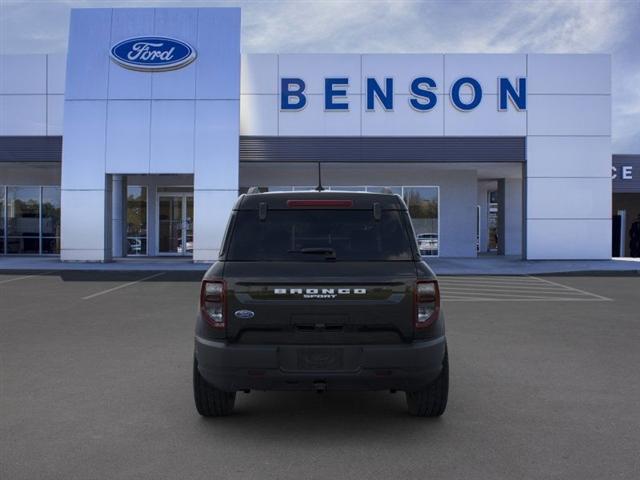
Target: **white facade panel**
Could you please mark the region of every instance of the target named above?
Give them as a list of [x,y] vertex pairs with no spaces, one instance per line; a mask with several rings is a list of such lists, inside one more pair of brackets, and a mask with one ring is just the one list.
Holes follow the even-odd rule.
[[[65,104],[64,119],[64,130],[65,134],[63,146],[62,175],[62,189],[104,189],[105,182],[106,114],[107,101],[70,101],[66,100]],[[69,209],[69,215],[76,217],[72,203]],[[73,131],[73,136],[67,133]]]
[[73,215],[63,216],[61,228],[61,260],[89,261],[103,261],[105,257],[105,221],[103,212],[105,211],[105,190],[63,190],[61,192],[61,210],[73,211]]
[[[427,111],[417,111],[409,103],[413,97],[409,95],[395,95],[394,100],[393,111],[386,111],[376,100],[375,105],[375,111],[363,110],[362,115],[362,136],[440,136],[444,134],[443,108],[444,96],[438,94],[436,106]],[[361,101],[366,102],[364,96]]]
[[529,219],[609,219],[611,215],[611,178],[529,178],[527,184],[528,197],[527,206]]
[[611,94],[611,57],[607,54],[528,54],[528,94]]
[[359,136],[361,132],[361,95],[349,95],[339,101],[349,103],[349,111],[335,111],[325,112],[324,95],[307,95],[307,103],[303,109],[298,111],[279,111],[279,135],[284,136],[302,136],[306,135],[329,136]]
[[46,135],[46,95],[13,95],[0,95],[0,135]]
[[186,100],[154,100],[151,106],[151,137],[150,160],[150,173],[194,173],[194,132],[195,102]]
[[527,142],[527,174],[529,178],[536,177],[590,177],[611,178],[611,141],[609,137],[578,137],[562,136],[560,137],[528,137]]
[[238,99],[240,92],[240,8],[223,8],[209,9],[203,8],[198,10],[198,41],[196,46],[198,53],[196,72],[196,99]]
[[457,80],[463,77],[472,77],[480,83],[484,94],[498,94],[498,77],[508,77],[515,87],[515,78],[527,76],[526,54],[446,54],[444,60],[445,77],[444,82],[444,93],[450,93],[452,84]]
[[528,135],[547,135],[551,136],[564,135],[611,136],[611,97],[607,95],[528,95]]
[[[198,37],[198,10],[194,9],[166,8],[155,9],[155,35],[180,39],[195,47]],[[180,69],[164,72],[158,75],[152,75],[152,93],[154,99],[173,99],[177,98],[188,99],[195,98],[197,64],[195,62]]]
[[279,89],[278,82],[278,54],[248,54],[241,57],[241,77],[240,94],[277,94]]
[[47,124],[46,135],[52,135],[59,136],[63,135],[63,123],[64,101],[64,95],[48,95],[46,100],[47,102]]
[[361,91],[366,93],[366,78],[375,78],[380,86],[384,87],[384,78],[393,78],[394,84],[394,94],[409,94],[412,81],[419,77],[428,77],[436,81],[436,93],[444,93],[444,55],[440,54],[364,54],[362,58],[362,80]]
[[109,54],[111,46],[110,42],[112,9],[71,9],[68,57],[70,61],[67,69],[65,97],[67,100],[74,99],[106,99],[108,91],[109,71],[111,61]]
[[448,94],[444,98],[444,136],[525,136],[527,128],[527,112],[517,110],[510,105],[508,111],[498,111],[497,95],[484,94],[480,103],[475,109],[467,111],[459,111],[452,103]]
[[280,54],[279,59],[279,77],[284,78],[300,78],[304,80],[306,85],[305,94],[325,94],[325,78],[349,78],[348,94],[352,95],[361,93],[361,55],[353,54]]
[[523,183],[522,179],[507,178],[504,182],[505,193],[504,218],[504,251],[505,255],[522,255],[523,237],[522,239],[523,227],[523,190],[522,192]]
[[547,260],[560,259],[564,260],[579,259],[611,259],[611,220],[605,219],[529,219],[527,226],[527,258],[531,260],[543,259]]
[[240,121],[238,104],[238,100],[229,100],[225,101],[199,101],[196,106],[196,118],[194,172],[194,189],[227,189],[236,191],[238,187],[239,147],[239,138],[238,134]]
[[240,101],[240,120],[241,118],[240,131],[241,135],[268,136],[278,136],[279,99],[277,95],[256,95],[242,94]]
[[[108,94],[109,99],[151,99],[151,87],[152,75],[146,72],[140,72],[124,68],[113,61],[109,61]],[[135,8],[133,9],[114,9],[110,38],[110,45],[112,46],[124,40],[134,37],[153,35],[154,25],[154,10],[146,8]]]
[[194,261],[212,261],[217,259],[221,243],[230,213],[238,197],[237,191],[205,190],[194,190]]
[[58,94],[63,95],[65,90],[66,64],[66,54],[49,54],[47,57],[47,94]]
[[106,173],[148,173],[150,161],[150,120],[151,102],[147,100],[121,100],[121,101],[108,101],[107,125],[106,166]]
[[0,94],[46,94],[46,55],[34,55],[0,55]]

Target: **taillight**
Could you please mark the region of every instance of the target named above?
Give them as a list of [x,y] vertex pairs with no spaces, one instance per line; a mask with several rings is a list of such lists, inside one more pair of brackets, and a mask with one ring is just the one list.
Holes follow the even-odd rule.
[[204,280],[202,283],[200,301],[200,309],[205,318],[212,327],[217,328],[225,328],[225,283],[221,281],[214,281]]
[[434,280],[428,281],[419,281],[416,283],[415,296],[415,328],[425,328],[430,326],[438,317],[440,306],[440,297],[438,283]]

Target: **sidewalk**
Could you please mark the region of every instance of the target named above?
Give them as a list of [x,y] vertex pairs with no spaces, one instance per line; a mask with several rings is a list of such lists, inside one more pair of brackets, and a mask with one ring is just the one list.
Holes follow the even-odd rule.
[[[579,260],[571,261],[553,260],[525,261],[517,257],[482,256],[477,258],[432,258],[425,260],[438,275],[527,275],[580,272],[598,273],[605,272],[632,272],[640,274],[640,258],[623,258],[608,260]],[[48,272],[73,270],[94,271],[204,271],[210,266],[204,263],[194,263],[188,258],[153,258],[143,257],[119,259],[113,262],[104,263],[61,262],[58,257],[28,257],[6,256],[0,258],[0,271],[44,271]]]

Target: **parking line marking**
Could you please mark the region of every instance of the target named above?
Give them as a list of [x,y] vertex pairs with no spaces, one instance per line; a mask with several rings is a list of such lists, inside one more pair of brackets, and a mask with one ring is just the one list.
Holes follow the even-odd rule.
[[598,299],[604,301],[611,301],[613,299],[589,292],[576,288],[565,285],[541,278],[527,275],[532,278],[535,278],[550,285],[552,285],[560,287],[580,293],[584,295],[590,296]]
[[35,277],[40,276],[46,275],[55,272],[53,271],[48,271],[40,273],[28,275],[9,279],[4,280],[0,281],[0,284],[10,283],[11,282],[18,281]]
[[505,276],[501,277],[489,276],[480,277],[474,276],[465,276],[453,277],[446,276],[442,277],[439,277],[439,281],[443,282],[460,283],[501,283],[512,284],[515,282],[520,284],[531,285],[539,284],[540,282],[536,279],[532,280],[522,276]]
[[492,298],[488,297],[482,298],[454,298],[443,296],[443,301],[448,302],[520,302],[533,302],[537,301],[552,302],[556,302],[560,301],[565,302],[570,302],[574,301],[578,302],[601,301],[607,301],[599,298],[575,298],[577,297],[569,298],[541,298],[537,297],[527,298],[523,297],[513,298]]
[[500,291],[519,291],[521,290],[535,292],[558,292],[559,288],[548,285],[527,286],[519,285],[500,285],[478,284],[465,284],[460,283],[456,284],[440,284],[442,290],[456,289],[477,289],[481,291],[491,290]]
[[160,272],[146,277],[111,288],[83,297],[82,300],[87,300],[127,287],[165,274],[167,272]]
[[[506,297],[529,298],[558,298],[558,295],[562,295],[567,296],[572,294],[573,292],[562,291],[556,292],[532,292],[528,294],[525,292],[511,291],[505,290],[486,292],[482,292],[472,289],[465,289],[460,288],[456,289],[442,289],[443,296],[448,294],[446,293],[451,293],[454,295],[475,295],[479,298],[480,296],[487,297]],[[583,298],[585,297],[580,297],[574,294],[572,298]]]

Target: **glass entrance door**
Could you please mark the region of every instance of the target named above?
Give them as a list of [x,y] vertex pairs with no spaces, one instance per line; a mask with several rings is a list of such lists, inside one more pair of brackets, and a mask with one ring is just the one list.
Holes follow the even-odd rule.
[[175,193],[170,194],[160,194],[158,197],[158,255],[192,255],[193,251],[193,198],[192,194]]

